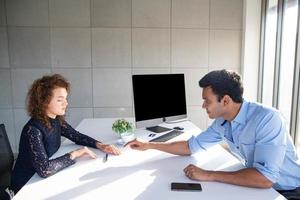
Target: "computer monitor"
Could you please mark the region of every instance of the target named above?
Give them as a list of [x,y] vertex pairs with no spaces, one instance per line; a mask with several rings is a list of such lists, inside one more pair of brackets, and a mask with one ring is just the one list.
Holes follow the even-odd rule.
[[158,126],[157,125],[163,122],[177,120],[182,119],[187,117],[185,89],[184,74],[148,74],[144,75],[132,75],[133,88],[134,106],[136,126],[138,128],[145,127],[154,132],[159,132],[166,131]]

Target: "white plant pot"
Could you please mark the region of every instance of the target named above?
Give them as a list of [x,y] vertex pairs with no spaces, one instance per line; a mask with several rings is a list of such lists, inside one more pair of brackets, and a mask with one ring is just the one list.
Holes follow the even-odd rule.
[[125,133],[121,133],[120,135],[123,142],[125,144],[135,139],[135,134],[132,132],[123,132]]

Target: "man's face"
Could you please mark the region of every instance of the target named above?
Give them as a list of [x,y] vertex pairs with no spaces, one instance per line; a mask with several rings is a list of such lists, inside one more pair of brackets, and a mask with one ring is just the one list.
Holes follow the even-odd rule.
[[206,111],[210,119],[214,119],[222,116],[224,112],[224,107],[221,99],[220,103],[216,94],[215,95],[213,91],[210,86],[205,88],[203,88],[202,95],[203,100],[202,108],[206,109]]

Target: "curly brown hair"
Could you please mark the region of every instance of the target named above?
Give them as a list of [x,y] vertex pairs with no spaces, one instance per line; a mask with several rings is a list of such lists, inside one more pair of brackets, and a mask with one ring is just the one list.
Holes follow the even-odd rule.
[[[57,88],[65,88],[69,94],[70,88],[70,84],[62,75],[58,74],[54,74],[52,75],[47,75],[34,81],[29,90],[27,94],[26,102],[27,104],[27,111],[29,116],[36,119],[40,120],[47,128],[51,128],[51,125],[48,117],[46,112],[48,105],[50,102],[53,95],[53,90]],[[64,116],[57,116],[57,118],[60,122],[62,126],[64,122]]]

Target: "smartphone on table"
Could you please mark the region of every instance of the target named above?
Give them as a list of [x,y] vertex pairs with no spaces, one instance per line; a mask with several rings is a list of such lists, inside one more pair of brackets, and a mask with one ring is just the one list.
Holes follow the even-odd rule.
[[178,191],[202,191],[202,188],[200,183],[190,183],[176,182],[172,182],[171,185],[171,190]]

